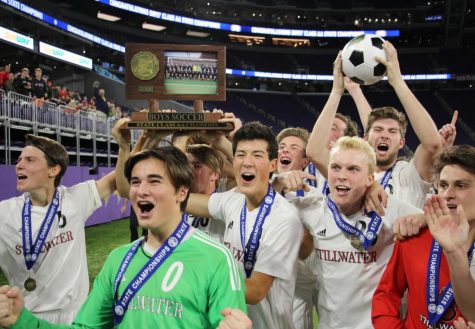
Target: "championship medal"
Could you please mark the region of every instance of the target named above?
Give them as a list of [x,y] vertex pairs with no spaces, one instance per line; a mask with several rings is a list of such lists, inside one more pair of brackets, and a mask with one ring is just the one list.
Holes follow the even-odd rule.
[[359,237],[360,236],[355,235],[351,235],[353,236],[350,236],[350,242],[352,246],[353,247],[359,251],[365,251],[363,247],[362,248],[362,243]]
[[24,287],[26,291],[30,292],[35,290],[37,286],[37,284],[36,282],[33,278],[29,277],[25,280],[24,285]]

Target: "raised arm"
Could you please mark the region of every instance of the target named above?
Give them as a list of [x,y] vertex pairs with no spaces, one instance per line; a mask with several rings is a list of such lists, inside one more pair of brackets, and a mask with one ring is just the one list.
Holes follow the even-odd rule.
[[116,164],[116,178],[115,176],[117,191],[120,196],[125,198],[129,198],[129,192],[130,186],[126,178],[124,173],[125,163],[130,155],[130,137],[131,139],[130,131],[125,129],[120,129],[128,122],[128,118],[122,118],[117,121],[112,130],[112,134],[118,144],[119,148],[118,158]]
[[368,117],[372,109],[361,89],[360,85],[354,82],[346,76],[344,79],[344,84],[346,89],[352,98],[357,108],[360,119],[363,127],[363,131],[366,131],[367,121],[368,121]]
[[210,198],[208,195],[195,193],[190,193],[187,204],[186,208],[186,212],[197,217],[199,217],[210,218],[211,216],[208,209],[208,203]]
[[333,83],[332,90],[326,103],[314,126],[308,141],[306,152],[308,158],[315,164],[317,168],[324,177],[327,178],[327,166],[329,162],[329,151],[328,146],[330,139],[330,134],[334,118],[338,108],[341,97],[344,91],[344,84],[343,80],[341,52],[340,51],[334,63],[333,76]]
[[420,142],[420,144],[416,151],[413,159],[415,167],[423,180],[430,181],[432,174],[432,157],[439,151],[441,147],[439,134],[436,126],[430,115],[408,87],[401,74],[396,50],[390,42],[387,41],[383,46],[386,52],[388,60],[378,57],[377,60],[386,66],[388,80],[398,97]]

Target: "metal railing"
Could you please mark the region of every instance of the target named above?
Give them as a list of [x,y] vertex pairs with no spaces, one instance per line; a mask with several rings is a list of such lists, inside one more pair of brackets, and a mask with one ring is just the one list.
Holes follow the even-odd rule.
[[[110,160],[117,157],[112,152],[111,143],[115,143],[112,137],[111,131],[116,119],[99,116],[95,112],[78,110],[67,106],[40,100],[12,92],[6,93],[0,88],[0,125],[4,130],[3,139],[0,143],[0,150],[4,151],[5,164],[11,164],[11,152],[19,149],[11,145],[23,145],[23,134],[13,133],[19,130],[26,131],[36,134],[48,134],[66,147],[70,155],[76,155],[76,164],[81,165],[83,157],[89,157],[88,163],[95,167],[99,163],[105,163],[110,167],[115,161]],[[98,161],[97,156],[107,157],[106,161]],[[66,138],[66,136],[75,138]]]

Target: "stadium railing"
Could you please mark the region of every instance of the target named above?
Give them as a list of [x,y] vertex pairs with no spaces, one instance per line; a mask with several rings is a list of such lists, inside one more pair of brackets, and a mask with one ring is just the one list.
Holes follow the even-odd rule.
[[[29,133],[45,135],[56,140],[64,145],[71,156],[75,157],[75,162],[79,167],[83,162],[96,167],[100,165],[112,167],[113,159],[117,157],[117,148],[113,146],[115,142],[110,131],[115,122],[115,118],[102,117],[91,111],[83,111],[63,105],[58,105],[54,103],[40,100],[12,92],[5,93],[4,89],[0,89],[0,126],[4,131],[0,140],[0,151],[4,152],[5,164],[11,164],[12,152],[20,152],[24,144],[24,133]],[[97,159],[99,154],[101,161]],[[85,157],[88,161],[83,161]]]

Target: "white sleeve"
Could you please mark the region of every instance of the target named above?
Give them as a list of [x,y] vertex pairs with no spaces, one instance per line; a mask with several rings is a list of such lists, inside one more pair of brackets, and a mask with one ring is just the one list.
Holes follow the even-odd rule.
[[268,226],[266,234],[261,237],[260,245],[257,254],[257,259],[254,270],[263,273],[286,280],[290,280],[294,272],[303,234],[303,228],[298,217],[298,213],[294,209],[282,212],[280,208],[278,212],[273,214],[274,218],[267,218],[267,220],[271,220],[272,224]]
[[399,177],[399,182],[401,186],[405,186],[410,187],[411,190],[418,191],[420,190],[423,195],[428,194],[432,183],[424,181],[421,177],[414,164],[413,159],[412,159],[400,170]]
[[212,218],[217,220],[226,221],[226,211],[233,207],[226,207],[227,204],[232,195],[232,190],[227,192],[219,193],[213,193],[210,197],[208,204],[208,211]]
[[88,181],[77,184],[71,187],[63,188],[62,193],[64,193],[63,197],[70,202],[76,207],[80,208],[80,212],[83,216],[82,220],[86,222],[89,217],[96,210],[102,206],[102,202],[94,180],[88,180]]

